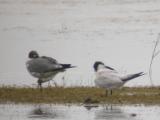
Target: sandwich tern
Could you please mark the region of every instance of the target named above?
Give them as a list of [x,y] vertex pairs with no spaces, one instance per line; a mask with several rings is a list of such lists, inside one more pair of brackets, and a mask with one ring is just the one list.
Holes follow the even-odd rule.
[[112,95],[112,89],[118,88],[122,87],[125,83],[133,79],[141,76],[145,74],[142,72],[137,73],[133,74],[123,75],[125,76],[120,75],[116,70],[111,67],[107,66],[102,62],[100,61],[96,61],[93,66],[93,67],[95,71],[96,76],[95,81],[96,86],[103,88],[107,89],[106,90],[106,95],[108,95],[108,91],[110,90],[110,95]]
[[40,89],[42,89],[42,83],[52,80],[58,73],[63,72],[67,69],[69,68],[73,68],[76,66],[71,66],[71,64],[63,64],[59,63],[56,59],[50,57],[44,56],[39,56],[39,54],[37,53],[38,52],[33,50],[29,52],[28,56],[29,60],[26,63],[26,65],[27,69],[32,76],[38,78],[38,81],[37,82]]

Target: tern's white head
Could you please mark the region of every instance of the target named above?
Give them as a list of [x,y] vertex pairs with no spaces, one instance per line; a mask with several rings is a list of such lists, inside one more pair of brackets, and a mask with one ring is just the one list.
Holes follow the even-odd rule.
[[93,67],[96,73],[99,69],[104,68],[105,68],[105,64],[104,63],[100,61],[96,61],[93,66]]

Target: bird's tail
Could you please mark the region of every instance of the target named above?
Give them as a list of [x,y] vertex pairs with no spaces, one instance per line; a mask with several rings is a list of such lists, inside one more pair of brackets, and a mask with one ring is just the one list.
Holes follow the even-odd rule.
[[139,77],[143,75],[145,75],[145,73],[144,72],[140,72],[135,74],[130,74],[121,78],[123,82],[124,81],[125,82],[135,78]]
[[61,64],[63,69],[73,68],[77,66],[73,66],[70,64]]

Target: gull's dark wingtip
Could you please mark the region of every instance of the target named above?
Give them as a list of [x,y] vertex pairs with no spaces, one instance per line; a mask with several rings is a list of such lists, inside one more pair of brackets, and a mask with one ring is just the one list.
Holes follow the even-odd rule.
[[78,66],[70,66],[70,68],[76,68]]
[[61,64],[64,69],[73,68],[77,67],[78,66],[73,66],[70,64]]

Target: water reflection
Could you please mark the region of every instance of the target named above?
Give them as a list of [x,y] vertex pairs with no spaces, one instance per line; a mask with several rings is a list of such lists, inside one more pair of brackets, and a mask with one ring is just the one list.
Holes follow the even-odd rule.
[[95,119],[97,120],[101,119],[102,120],[110,119],[108,120],[118,120],[116,119],[121,120],[131,119],[129,115],[130,114],[125,113],[121,108],[120,106],[116,106],[108,105],[110,106],[106,106],[101,109],[97,111],[95,111]]
[[56,105],[50,104],[52,105],[46,104],[37,105],[33,104],[0,104],[0,120],[30,120],[39,119],[44,120],[42,119],[49,120],[118,120],[144,120],[148,120],[152,119],[155,120],[159,120],[160,116],[159,112],[160,110],[160,106],[150,106],[136,105],[138,106],[132,105],[105,105],[99,105],[95,106],[91,105],[84,106],[76,105]]
[[99,106],[95,104],[96,105],[92,104],[94,105],[90,104],[85,104],[84,107],[88,110],[90,110],[94,108],[98,108]]
[[56,108],[52,107],[52,105],[48,106],[44,105],[46,106],[42,105],[37,105],[39,106],[35,106],[29,113],[28,117],[31,118],[44,118],[42,119],[50,118],[54,119],[59,118],[63,118],[64,119],[65,118],[65,114],[64,114],[63,110],[59,110]]

